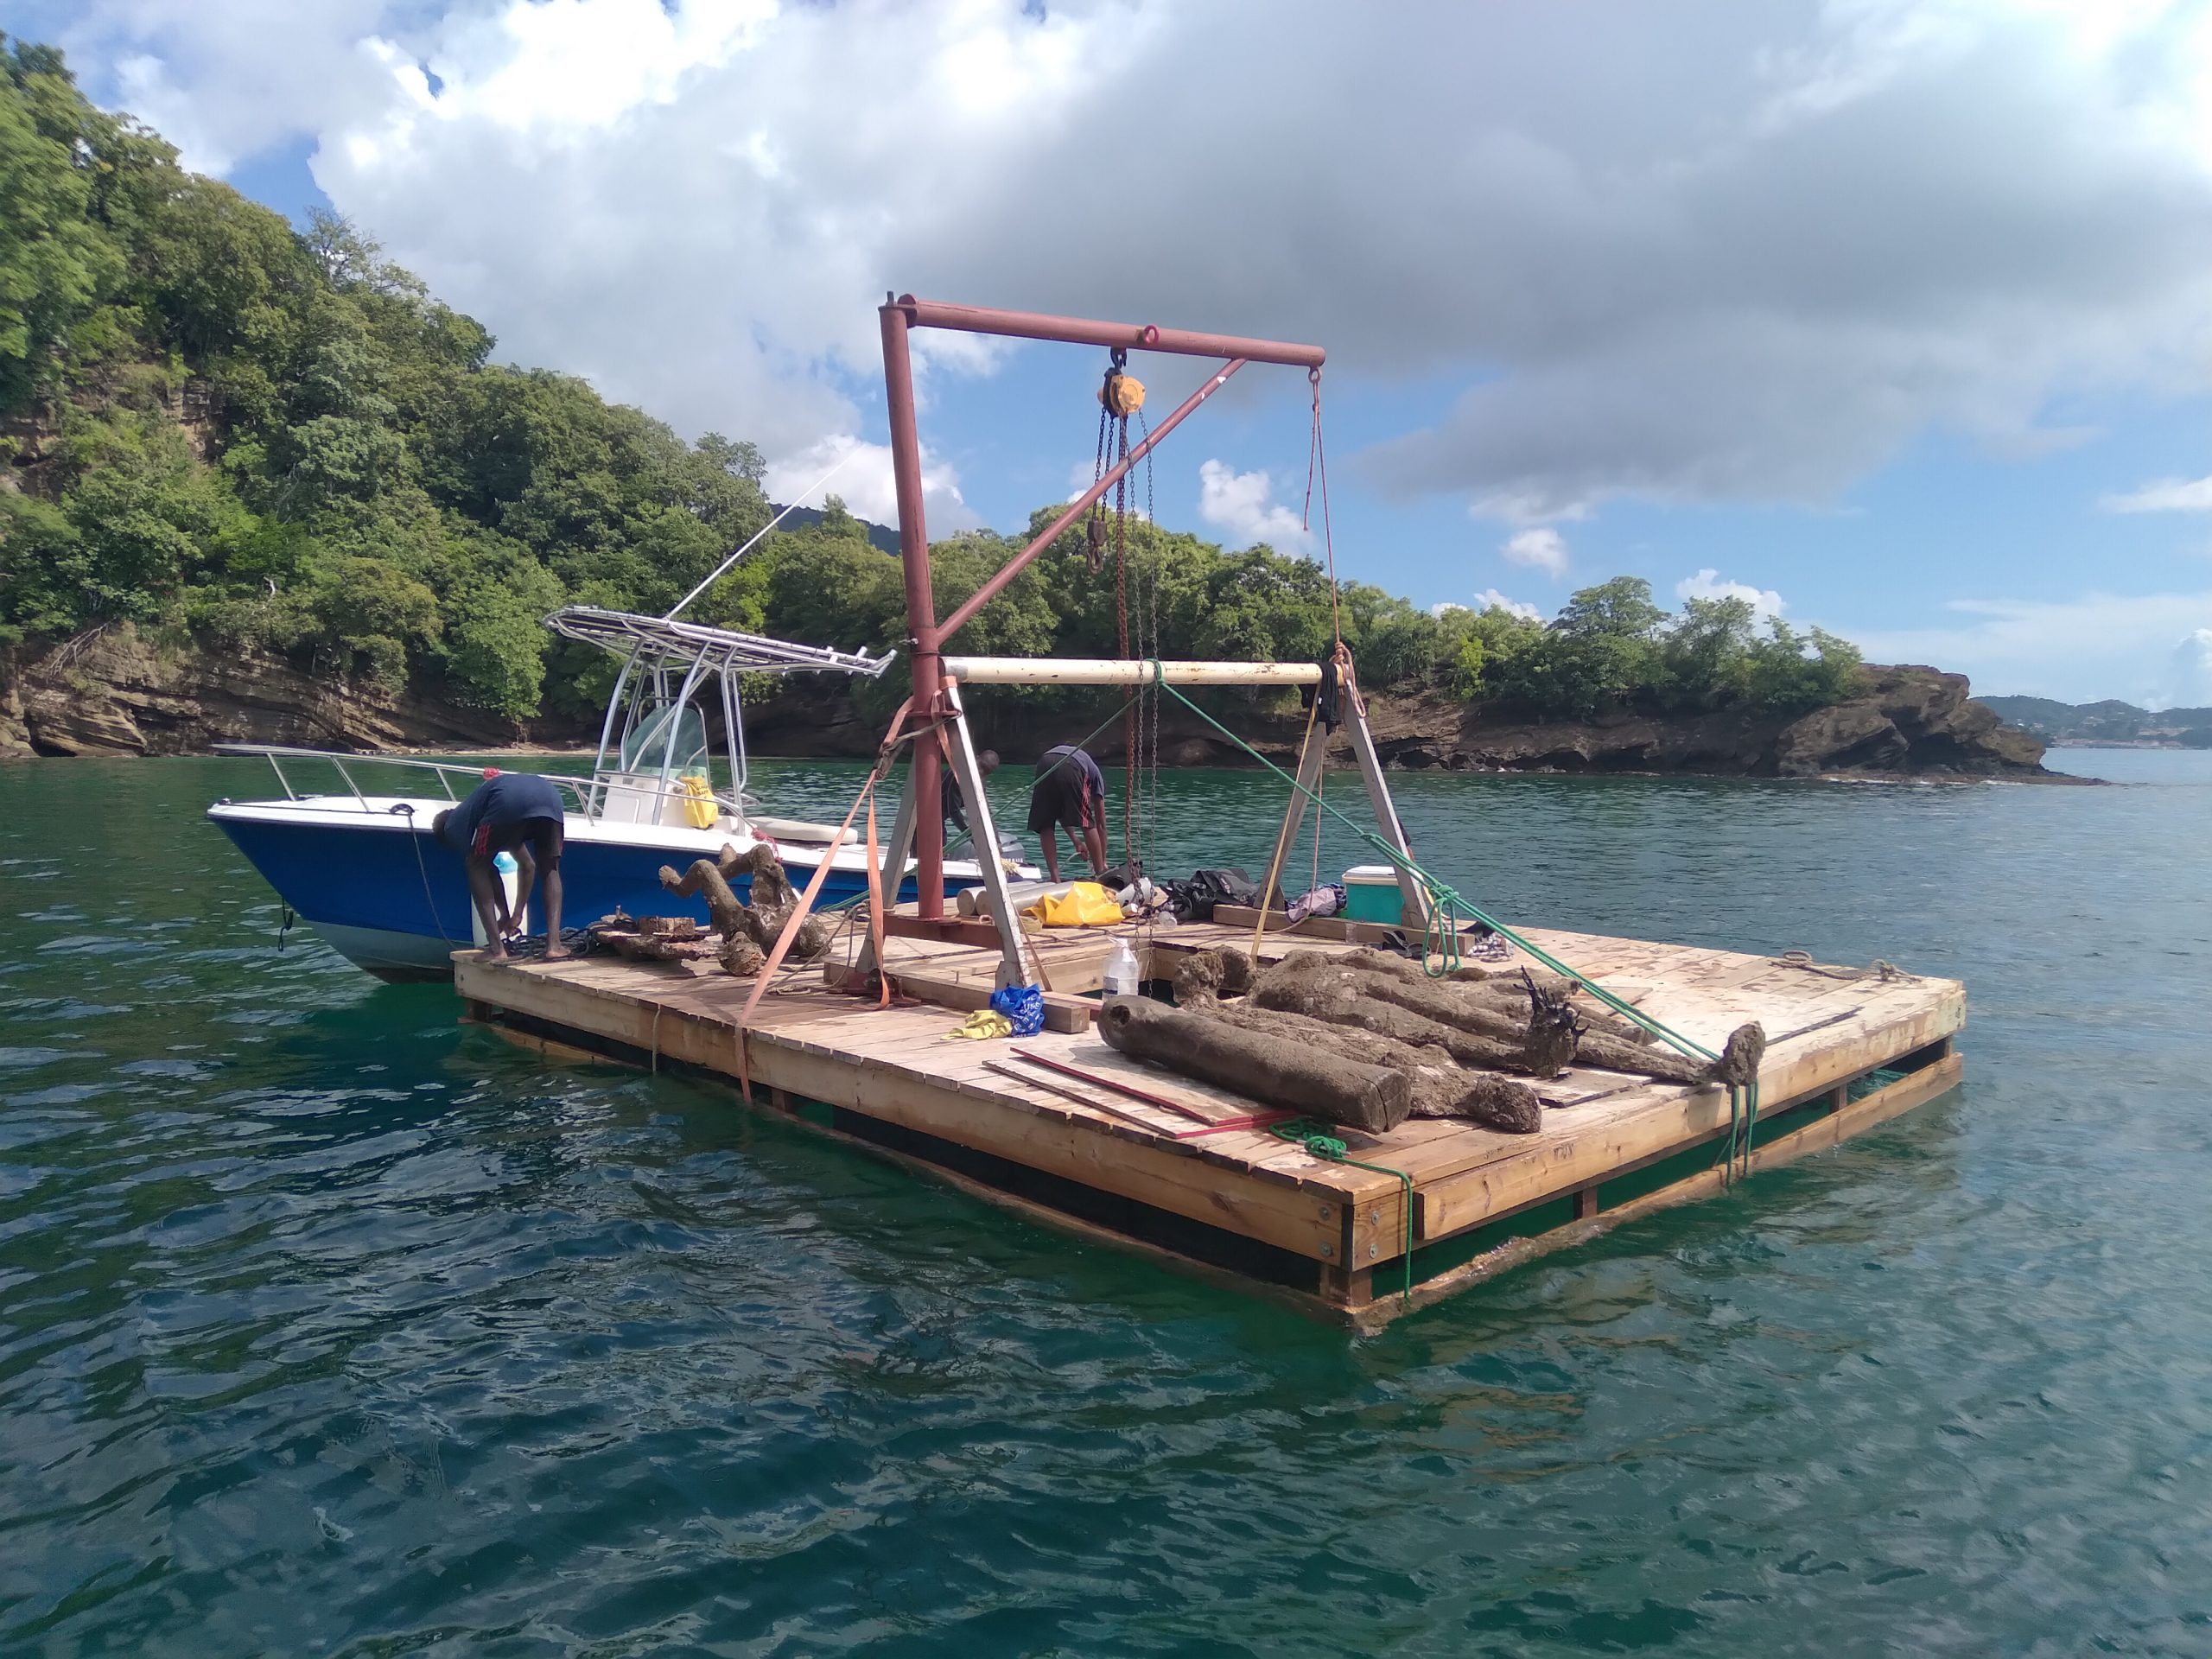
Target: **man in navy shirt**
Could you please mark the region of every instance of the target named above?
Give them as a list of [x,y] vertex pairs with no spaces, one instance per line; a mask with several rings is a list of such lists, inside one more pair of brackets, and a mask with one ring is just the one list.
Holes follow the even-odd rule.
[[1095,874],[1105,868],[1104,809],[1104,779],[1096,761],[1079,747],[1059,746],[1047,751],[1037,764],[1037,780],[1033,787],[1027,827],[1040,836],[1048,879],[1056,883],[1060,880],[1057,848],[1058,831],[1065,826],[1072,846],[1088,857]]
[[[560,865],[563,844],[563,804],[556,786],[543,776],[496,772],[457,805],[437,814],[432,831],[442,843],[463,856],[472,898],[490,941],[486,957],[495,961],[506,959],[505,934],[524,913],[542,868],[547,928],[546,958],[554,960],[569,954],[562,943],[563,888]],[[504,887],[496,878],[493,859],[501,850],[514,854],[520,876],[513,919],[508,915]]]

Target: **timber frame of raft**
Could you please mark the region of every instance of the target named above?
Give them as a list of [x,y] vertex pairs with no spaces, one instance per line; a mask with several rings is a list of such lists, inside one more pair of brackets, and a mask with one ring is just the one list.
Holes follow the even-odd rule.
[[[946,1040],[969,1012],[986,1006],[1002,959],[987,924],[923,920],[907,906],[893,922],[883,964],[899,997],[881,1010],[834,987],[846,970],[810,969],[778,982],[742,1029],[737,1021],[752,985],[720,971],[601,956],[496,963],[457,953],[457,983],[470,1017],[556,1058],[601,1058],[749,1084],[755,1105],[936,1173],[963,1191],[1363,1329],[1651,1210],[1713,1194],[1728,1183],[1729,1091],[1580,1068],[1535,1086],[1545,1103],[1540,1132],[1514,1135],[1457,1120],[1414,1119],[1380,1136],[1334,1128],[1351,1158],[1405,1176],[1330,1160],[1269,1131],[1286,1114],[1122,1057],[1095,1033],[1096,995],[1116,931],[1136,938],[1148,981],[1166,982],[1184,953],[1251,944],[1256,914],[1224,907],[1217,921],[1158,931],[1147,950],[1138,929],[1058,931],[1030,938],[1049,982],[1045,1032],[1029,1039]],[[1643,1010],[1716,1051],[1731,1029],[1756,1019],[1768,1033],[1751,1173],[1834,1146],[1942,1095],[1960,1083],[1966,992],[1960,982],[1532,928],[1523,937]],[[1260,955],[1270,962],[1294,949],[1350,952],[1382,930],[1336,918],[1287,926],[1275,912]]]

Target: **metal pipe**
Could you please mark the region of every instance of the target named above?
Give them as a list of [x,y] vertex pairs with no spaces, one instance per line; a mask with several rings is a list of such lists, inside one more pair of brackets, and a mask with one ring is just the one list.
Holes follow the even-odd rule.
[[[941,635],[935,614],[908,336],[912,321],[908,312],[894,301],[880,308],[880,319],[886,372],[887,410],[897,500],[912,680],[912,709],[925,721],[935,715],[940,688],[939,645]],[[944,837],[939,748],[933,740],[912,744],[910,791],[914,807],[918,916],[940,918],[944,912]]]
[[895,302],[911,327],[932,327],[970,333],[1191,355],[1229,358],[1317,369],[1325,362],[1325,350],[1315,346],[1202,334],[1188,331],[923,301],[907,294]]
[[1142,441],[1066,508],[1055,522],[990,577],[935,631],[934,645],[952,635],[1004,588],[1193,410],[1245,365],[1246,359],[1236,358],[1225,363]]
[[1123,659],[1075,659],[1045,658],[945,657],[940,659],[944,677],[969,684],[1030,684],[1122,685],[1154,683],[1155,670],[1166,683],[1191,685],[1300,685],[1318,683],[1322,671],[1318,663]]

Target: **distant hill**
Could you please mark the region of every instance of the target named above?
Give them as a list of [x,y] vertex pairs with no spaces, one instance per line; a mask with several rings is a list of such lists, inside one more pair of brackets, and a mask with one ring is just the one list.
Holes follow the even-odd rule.
[[[869,542],[885,552],[896,556],[900,551],[899,532],[895,527],[890,527],[857,518],[855,521],[864,529]],[[818,508],[802,507],[789,510],[789,515],[783,522],[785,528],[794,531],[820,525],[824,517],[823,510]],[[774,511],[780,512],[786,510],[778,506]]]
[[2005,720],[2057,745],[2131,745],[2212,748],[2212,708],[2174,709],[2154,712],[2125,702],[2111,699],[2084,704],[2070,704],[2046,698],[2015,696],[1977,698]]

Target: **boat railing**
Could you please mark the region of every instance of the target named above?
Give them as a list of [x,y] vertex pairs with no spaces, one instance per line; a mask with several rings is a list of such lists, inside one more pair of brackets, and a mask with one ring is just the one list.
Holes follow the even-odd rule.
[[[288,801],[301,801],[301,794],[283,769],[284,761],[320,761],[334,771],[364,812],[370,812],[370,795],[354,778],[354,768],[362,766],[392,766],[413,772],[429,772],[448,800],[458,804],[461,796],[485,780],[485,767],[456,761],[434,761],[416,754],[342,754],[337,750],[309,750],[278,743],[216,743],[218,754],[257,754],[268,763]],[[575,801],[575,812],[585,818],[595,818],[600,801],[605,801],[602,779],[577,779],[547,771],[544,779]],[[467,779],[467,785],[455,792],[453,779]]]

